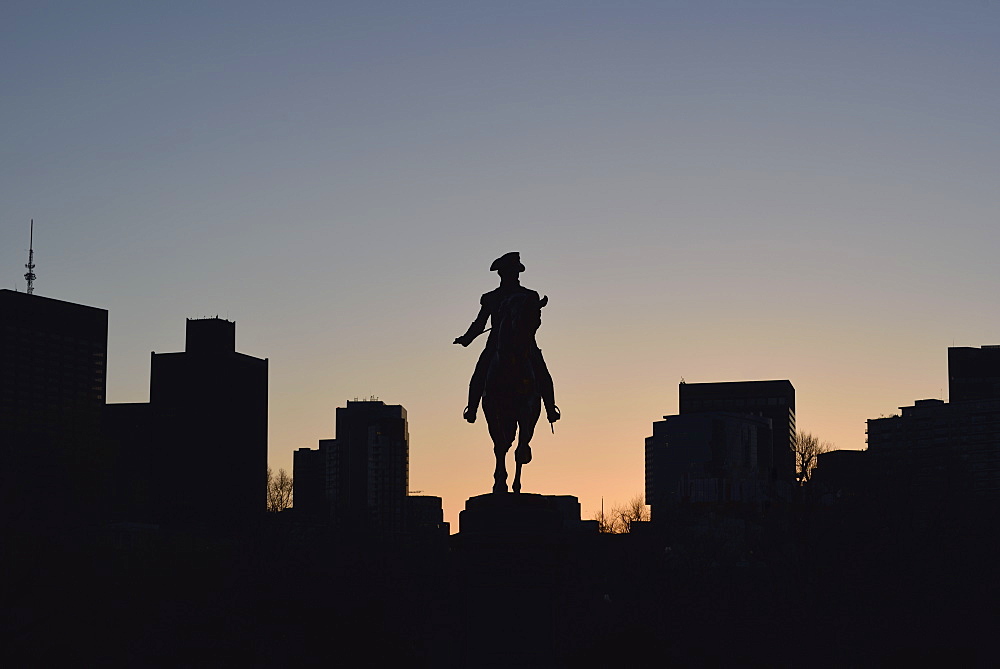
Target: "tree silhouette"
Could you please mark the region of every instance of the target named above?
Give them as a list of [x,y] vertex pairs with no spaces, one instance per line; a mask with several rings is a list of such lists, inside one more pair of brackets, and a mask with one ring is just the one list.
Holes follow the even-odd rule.
[[266,497],[267,511],[275,513],[282,511],[292,506],[293,490],[293,479],[283,468],[279,469],[277,475],[274,475],[270,466],[267,467],[267,492]]
[[645,505],[643,496],[640,492],[623,504],[617,504],[611,507],[610,511],[606,512],[602,510],[596,513],[593,519],[598,521],[600,533],[623,534],[631,532],[633,521],[648,521],[650,517],[649,508]]
[[819,455],[833,450],[833,445],[828,442],[822,442],[812,434],[800,431],[796,435],[794,447],[796,468],[796,477],[800,485],[808,482],[817,463]]

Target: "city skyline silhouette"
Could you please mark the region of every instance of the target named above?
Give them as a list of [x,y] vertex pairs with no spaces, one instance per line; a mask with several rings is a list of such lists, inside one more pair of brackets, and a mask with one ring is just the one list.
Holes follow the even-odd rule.
[[[810,481],[796,486],[786,457],[795,429],[796,392],[788,381],[678,383],[681,415],[664,416],[645,443],[647,512],[640,497],[587,521],[576,495],[492,492],[467,498],[456,535],[449,536],[437,495],[409,496],[407,409],[372,398],[337,407],[336,437],[296,452],[295,478],[312,489],[290,509],[264,508],[267,362],[235,351],[236,323],[215,317],[187,320],[184,352],[151,354],[151,403],[104,404],[107,311],[0,289],[0,311],[5,318],[0,349],[0,445],[3,486],[0,563],[9,576],[0,593],[8,655],[48,663],[71,652],[84,661],[127,666],[205,661],[250,666],[338,660],[460,667],[748,664],[824,666],[908,664],[920,658],[976,667],[992,655],[996,582],[991,577],[1000,521],[1000,346],[948,348],[949,390],[955,401],[918,400],[899,416],[869,420],[870,449],[821,453]],[[196,472],[186,469],[183,455],[194,449],[207,458]],[[790,624],[805,617],[815,623],[805,635],[789,634]]]

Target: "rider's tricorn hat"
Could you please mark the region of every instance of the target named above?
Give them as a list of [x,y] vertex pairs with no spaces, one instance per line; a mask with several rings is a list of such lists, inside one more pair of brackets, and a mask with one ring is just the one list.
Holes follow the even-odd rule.
[[520,272],[525,272],[525,267],[521,262],[519,252],[509,252],[494,260],[490,268],[490,271],[498,271],[504,269],[515,268]]

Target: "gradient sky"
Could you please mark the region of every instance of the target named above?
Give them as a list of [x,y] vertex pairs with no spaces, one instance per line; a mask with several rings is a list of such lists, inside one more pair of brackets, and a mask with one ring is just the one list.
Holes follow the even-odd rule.
[[996,2],[545,2],[7,2],[0,7],[0,285],[23,290],[29,219],[34,218],[38,294],[109,309],[108,401],[147,401],[150,353],[183,350],[184,318],[219,315],[236,321],[239,351],[270,360],[270,462],[290,470],[293,450],[334,435],[334,409],[349,399],[375,396],[409,410],[411,489],[442,496],[452,524],[467,497],[490,490],[493,454],[484,424],[461,421],[467,383],[484,338],[468,349],[450,344],[476,316],[479,295],[497,285],[489,262],[510,249],[522,252],[524,284],[550,297],[539,335],[564,416],[553,435],[540,429],[524,477],[525,491],[579,496],[585,515],[643,489],[643,442],[655,420],[677,411],[677,383],[788,378],[797,390],[798,426],[841,448],[865,448],[865,422],[920,398],[947,397],[946,347],[1000,343],[996,288],[1000,224],[1000,5]]

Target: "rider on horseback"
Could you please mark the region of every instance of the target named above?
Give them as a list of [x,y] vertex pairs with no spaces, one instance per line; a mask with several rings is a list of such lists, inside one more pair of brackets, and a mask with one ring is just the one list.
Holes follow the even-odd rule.
[[[490,361],[496,350],[498,334],[499,312],[504,301],[513,295],[521,293],[532,297],[539,302],[539,293],[522,286],[519,281],[519,273],[525,271],[518,252],[510,252],[498,258],[492,264],[489,270],[498,272],[501,281],[499,288],[482,295],[480,300],[481,310],[465,334],[455,339],[453,343],[468,347],[476,337],[485,332],[487,319],[491,320],[491,331],[485,347],[479,358],[469,386],[468,405],[462,414],[469,423],[475,422],[477,410],[484,391]],[[552,423],[560,419],[560,412],[555,404],[553,383],[540,350],[535,346],[532,360],[537,386],[545,407],[548,421]]]

